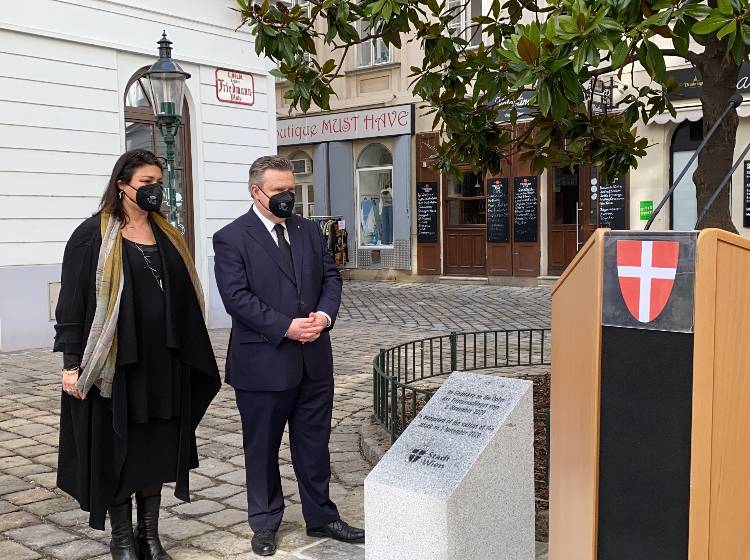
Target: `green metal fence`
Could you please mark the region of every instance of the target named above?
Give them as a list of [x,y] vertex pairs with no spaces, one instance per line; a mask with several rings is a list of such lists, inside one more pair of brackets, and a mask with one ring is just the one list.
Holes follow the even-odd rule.
[[[550,365],[550,329],[522,329],[518,330],[500,330],[453,333],[404,343],[388,349],[381,349],[373,362],[373,410],[378,421],[390,434],[393,442],[398,437],[437,390],[442,382],[441,376],[445,376],[454,371],[472,371],[517,368],[516,373],[528,378],[520,368]],[[537,479],[537,486],[546,486],[548,480],[549,420],[549,408],[535,411],[535,424],[543,423],[546,441],[543,477]]]

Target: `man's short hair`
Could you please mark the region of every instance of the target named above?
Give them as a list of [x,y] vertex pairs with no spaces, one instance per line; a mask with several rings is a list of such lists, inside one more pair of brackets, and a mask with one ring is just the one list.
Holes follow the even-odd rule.
[[272,169],[282,171],[288,171],[293,173],[293,166],[289,159],[276,155],[271,156],[263,156],[255,160],[253,164],[251,165],[249,173],[249,186],[255,184],[263,187],[264,175],[265,171]]

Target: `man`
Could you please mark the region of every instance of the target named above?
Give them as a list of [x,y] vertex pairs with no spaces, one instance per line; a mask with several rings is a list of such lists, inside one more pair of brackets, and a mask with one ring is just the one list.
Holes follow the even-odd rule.
[[308,535],[359,543],[364,542],[364,531],[342,522],[336,507],[329,497],[330,465],[329,444],[333,399],[333,363],[329,331],[333,326],[340,303],[342,281],[316,224],[293,214],[295,189],[292,164],[286,158],[265,155],[251,165],[249,188],[254,203],[249,211],[214,235],[215,273],[218,287],[227,312],[232,316],[232,327],[226,365],[226,382],[234,388],[242,422],[245,457],[249,524],[253,531],[252,548],[257,555],[270,556],[276,552],[276,533],[282,519],[284,504],[278,461],[279,449],[285,425],[289,423],[291,456],[298,483]]

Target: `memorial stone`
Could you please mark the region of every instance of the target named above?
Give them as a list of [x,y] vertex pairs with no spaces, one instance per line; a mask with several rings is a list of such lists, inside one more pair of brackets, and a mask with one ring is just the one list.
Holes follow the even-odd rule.
[[532,560],[535,553],[534,518],[533,411],[532,385],[529,381],[455,371],[444,383],[365,480],[366,560]]

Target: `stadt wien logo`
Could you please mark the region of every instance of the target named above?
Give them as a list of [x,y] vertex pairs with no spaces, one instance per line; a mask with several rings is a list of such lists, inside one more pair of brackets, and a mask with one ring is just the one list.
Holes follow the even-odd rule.
[[413,463],[415,463],[426,454],[426,450],[420,449],[413,449],[409,455],[408,460],[408,462]]
[[674,285],[678,266],[679,250],[679,242],[660,241],[617,240],[616,251],[618,280],[623,298],[630,313],[638,322],[647,323],[654,321],[664,309],[668,301]]
[[450,455],[439,455],[433,452],[430,452],[424,449],[414,448],[409,454],[407,458],[408,462],[412,464],[418,464],[423,467],[428,467],[442,470],[450,459]]

